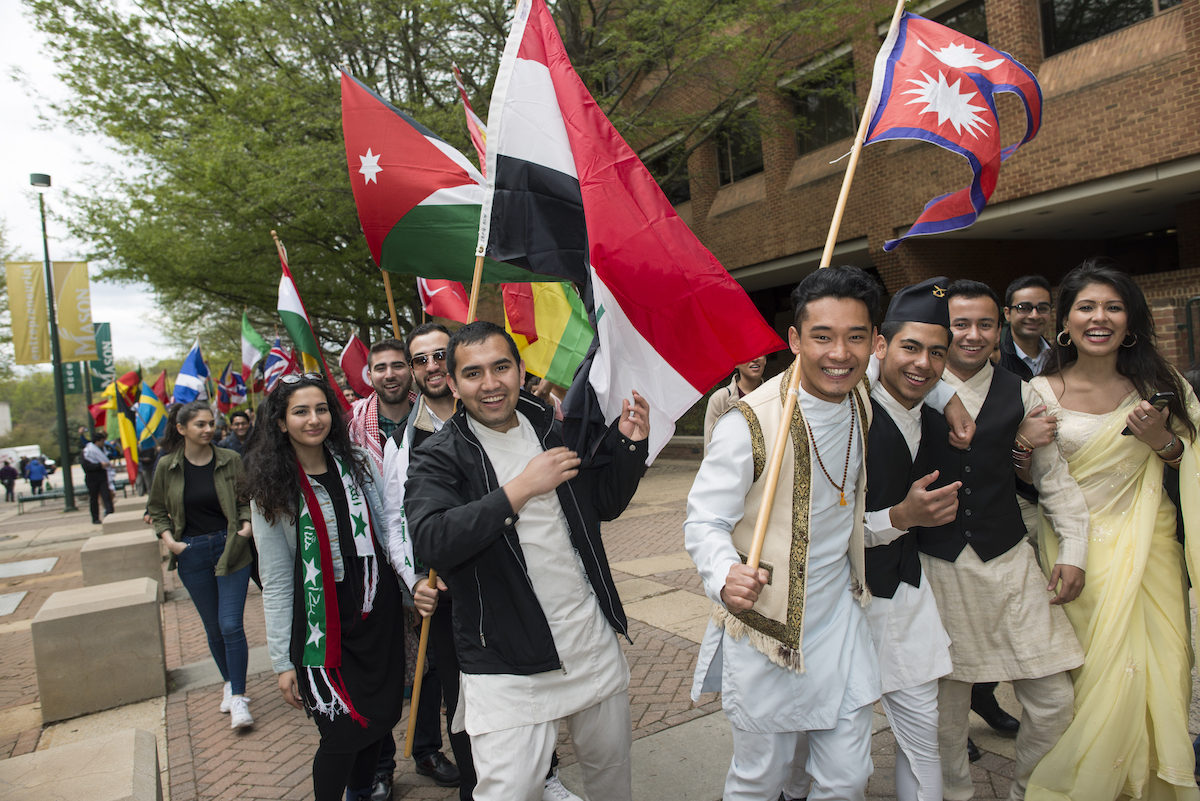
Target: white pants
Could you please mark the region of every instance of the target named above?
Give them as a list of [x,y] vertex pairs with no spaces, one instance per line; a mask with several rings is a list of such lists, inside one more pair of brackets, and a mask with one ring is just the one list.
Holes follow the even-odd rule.
[[[559,720],[471,736],[471,748],[478,781],[472,796],[476,801],[540,801],[558,735]],[[632,733],[628,692],[623,690],[603,701],[566,718],[587,795],[593,801],[632,801],[630,752]]]
[[[898,801],[941,801],[943,781],[938,742],[938,679],[916,687],[884,694],[882,700],[896,743],[895,787]],[[805,768],[809,758],[807,738],[802,736],[798,742],[792,770],[784,787],[785,796],[791,800],[808,796],[811,783]]]
[[[1015,762],[1013,780],[1010,786],[1010,801],[1022,801],[1030,775],[1040,760],[1058,741],[1073,719],[1074,691],[1069,675],[1063,672],[1035,679],[1014,680],[1012,684],[1015,694],[1023,709],[1020,727],[1015,744]],[[967,801],[973,797],[974,789],[966,751],[972,683],[941,679],[939,687],[939,741],[943,760],[944,796],[947,801]]]
[[783,788],[801,740],[806,741],[808,753],[805,768],[813,783],[807,793],[808,801],[862,801],[873,768],[870,754],[872,705],[865,705],[839,719],[834,729],[786,733],[754,733],[733,727],[734,754],[724,789],[723,801],[774,801]]

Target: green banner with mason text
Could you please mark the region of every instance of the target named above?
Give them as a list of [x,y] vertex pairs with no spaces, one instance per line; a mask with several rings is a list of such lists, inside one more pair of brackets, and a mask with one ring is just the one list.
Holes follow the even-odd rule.
[[101,323],[93,323],[96,350],[98,354],[98,358],[89,362],[90,368],[93,393],[100,393],[109,384],[115,380],[115,359],[112,345],[110,323],[105,322]]

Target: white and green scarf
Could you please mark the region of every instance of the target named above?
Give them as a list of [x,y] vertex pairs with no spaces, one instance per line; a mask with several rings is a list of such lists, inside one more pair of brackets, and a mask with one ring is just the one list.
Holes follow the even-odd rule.
[[[341,675],[341,641],[340,620],[332,554],[333,543],[311,482],[301,468],[303,503],[298,522],[298,550],[304,573],[302,589],[307,637],[304,646],[302,660],[313,696],[315,711],[332,719],[339,714],[347,714],[365,728],[369,721],[355,710]],[[346,494],[353,531],[352,535],[364,582],[362,614],[364,620],[372,609],[379,578],[369,507],[360,488],[354,483],[348,467],[331,454],[326,455],[337,468]]]

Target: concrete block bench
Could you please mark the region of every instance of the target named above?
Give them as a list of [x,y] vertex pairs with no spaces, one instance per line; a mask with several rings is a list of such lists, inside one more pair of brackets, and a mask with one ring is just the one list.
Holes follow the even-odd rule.
[[80,551],[84,586],[93,586],[142,577],[153,579],[159,586],[159,601],[162,601],[162,555],[161,542],[150,529],[97,536],[89,538]]
[[53,593],[30,623],[43,721],[48,723],[166,695],[164,643],[159,604],[159,582],[146,577]]
[[162,801],[158,756],[154,734],[143,730],[128,729],[96,738],[0,761],[0,801],[29,801],[33,799],[53,799],[57,801]]
[[152,528],[145,523],[143,517],[143,510],[133,511],[116,511],[103,519],[103,531],[105,535],[134,531],[152,531]]

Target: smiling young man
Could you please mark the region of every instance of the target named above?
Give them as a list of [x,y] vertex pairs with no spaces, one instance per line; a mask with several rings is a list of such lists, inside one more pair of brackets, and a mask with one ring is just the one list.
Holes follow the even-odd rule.
[[1024,380],[1029,381],[1044,370],[1049,359],[1051,348],[1046,336],[1053,308],[1049,282],[1041,275],[1026,275],[1012,281],[1006,290],[1004,312],[1009,328],[1003,335],[1000,342],[1000,365]]
[[832,267],[808,275],[793,292],[794,323],[788,333],[792,352],[800,355],[800,388],[796,414],[789,424],[793,446],[785,454],[759,569],[752,570],[744,564],[762,500],[764,467],[782,421],[782,403],[794,365],[744,397],[715,426],[709,447],[689,496],[684,542],[716,607],[701,646],[691,696],[721,690],[723,707],[732,725],[734,753],[724,787],[725,801],[773,800],[781,791],[802,733],[807,732],[810,752],[806,768],[813,781],[808,799],[862,799],[871,770],[870,745],[872,705],[881,696],[878,666],[862,606],[869,602],[864,563],[863,435],[872,414],[863,380],[873,348],[873,316],[881,296],[878,282],[856,267]]
[[411,406],[409,399],[412,377],[404,343],[395,339],[384,339],[370,346],[368,357],[368,376],[374,391],[369,397],[356,401],[351,408],[349,427],[351,439],[370,453],[378,469],[382,470],[384,444],[393,431],[407,419]]
[[[957,451],[943,445],[946,425],[930,414],[924,417],[922,437],[931,465],[941,473],[932,488],[961,481],[956,519],[943,526],[915,528],[923,575],[929,580],[949,639],[952,670],[939,684],[939,733],[945,800],[965,801],[974,795],[967,755],[968,716],[972,683],[1010,680],[1024,711],[1015,745],[1016,761],[1010,799],[1023,799],[1028,777],[1042,756],[1054,745],[1071,720],[1074,697],[1068,671],[1082,665],[1083,652],[1060,605],[1074,600],[1082,589],[1087,555],[1089,510],[1057,446],[1038,447],[1030,459],[1024,448],[1030,437],[1018,434],[1022,424],[1045,425],[1030,417],[1043,403],[1029,385],[1006,370],[994,368],[988,358],[999,338],[1000,304],[992,290],[981,282],[962,280],[951,283],[947,295],[953,336],[943,380],[954,388],[978,427],[970,449]],[[1030,546],[1016,496],[1014,454],[1022,467],[1028,466],[1045,515],[1060,539],[1060,552],[1048,586]]]
[[562,445],[561,428],[549,406],[521,388],[525,371],[514,342],[500,327],[485,321],[466,325],[451,337],[445,350],[449,385],[462,406],[440,430],[412,452],[405,491],[406,511],[418,560],[438,570],[456,600],[453,622],[465,708],[458,711],[470,736],[477,779],[475,801],[504,801],[541,798],[561,719],[567,720],[590,798],[631,799],[629,670],[616,636],[627,635],[627,622],[611,576],[600,535],[600,523],[620,515],[636,490],[648,455],[648,403],[635,392],[592,463],[583,466],[576,454]]

